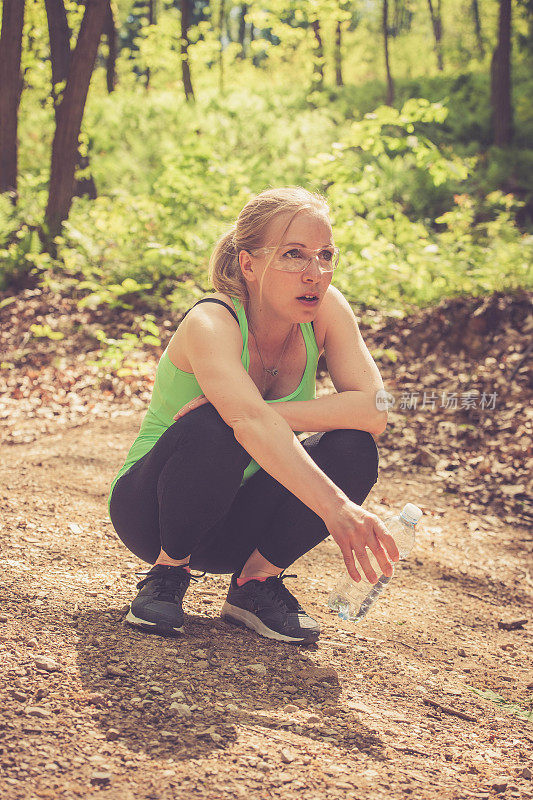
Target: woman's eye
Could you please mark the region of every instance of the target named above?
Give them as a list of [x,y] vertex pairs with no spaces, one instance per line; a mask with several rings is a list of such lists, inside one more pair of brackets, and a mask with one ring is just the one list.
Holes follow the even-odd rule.
[[291,254],[295,254],[294,258],[295,257],[301,257],[301,254],[299,250],[300,249],[294,248],[284,254],[287,256]]
[[329,261],[333,257],[333,253],[332,252],[328,250],[323,250],[321,256],[322,257]]

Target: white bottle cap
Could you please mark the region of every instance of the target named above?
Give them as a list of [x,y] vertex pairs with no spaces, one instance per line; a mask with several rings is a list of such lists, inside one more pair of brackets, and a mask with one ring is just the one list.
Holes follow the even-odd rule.
[[411,503],[407,503],[402,510],[401,515],[404,519],[410,523],[415,524],[419,521],[423,514],[421,510],[415,505]]

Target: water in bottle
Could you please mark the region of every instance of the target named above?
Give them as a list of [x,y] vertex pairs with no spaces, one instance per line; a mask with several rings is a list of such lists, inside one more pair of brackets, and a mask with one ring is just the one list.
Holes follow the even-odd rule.
[[[327,605],[333,610],[337,612],[340,618],[357,622],[364,618],[369,609],[392,579],[382,574],[375,585],[370,583],[362,571],[361,567],[357,565],[362,579],[358,584],[348,575],[343,576],[330,594]],[[383,520],[388,531],[393,537],[399,552],[400,559],[406,559],[415,544],[415,526],[422,516],[422,511],[415,505],[407,502],[400,514]],[[381,570],[372,552],[367,550],[368,555],[375,572],[379,575]]]

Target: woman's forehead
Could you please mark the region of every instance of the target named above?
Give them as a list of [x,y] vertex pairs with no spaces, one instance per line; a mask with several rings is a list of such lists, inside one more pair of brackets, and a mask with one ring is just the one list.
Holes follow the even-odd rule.
[[274,243],[278,242],[281,235],[283,234],[282,242],[298,242],[309,247],[318,247],[329,242],[332,238],[332,230],[331,225],[328,219],[321,215],[307,211],[303,211],[295,215],[285,233],[283,233],[288,221],[287,217],[273,221],[267,231],[267,238]]

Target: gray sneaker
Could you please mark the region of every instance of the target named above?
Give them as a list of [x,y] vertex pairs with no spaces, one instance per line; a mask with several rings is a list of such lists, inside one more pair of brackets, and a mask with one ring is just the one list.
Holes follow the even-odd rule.
[[146,576],[136,585],[140,591],[132,602],[125,621],[131,625],[147,632],[167,636],[178,636],[183,633],[184,616],[182,606],[183,597],[192,579],[196,579],[182,566],[170,566],[158,564],[153,566]]
[[279,576],[270,577],[263,581],[252,579],[240,586],[236,583],[237,573],[233,573],[227,596],[221,612],[222,619],[228,623],[253,630],[260,635],[270,639],[298,644],[316,642],[321,632],[319,624],[307,614],[283,583],[283,578],[298,577],[294,575],[284,575],[283,571]]

